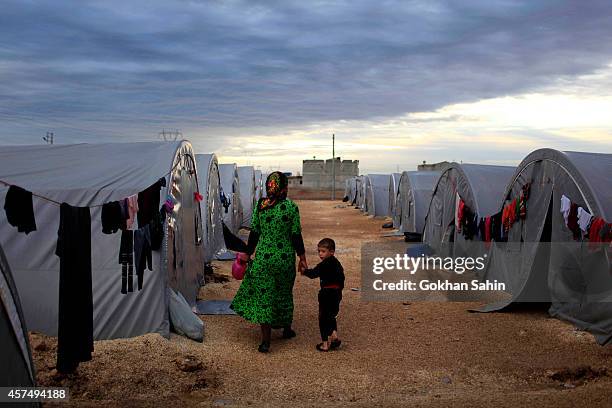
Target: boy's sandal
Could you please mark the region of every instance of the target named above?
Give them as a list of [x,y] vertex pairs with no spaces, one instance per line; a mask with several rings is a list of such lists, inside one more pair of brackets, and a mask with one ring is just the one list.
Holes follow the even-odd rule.
[[292,329],[288,328],[290,329],[284,329],[283,331],[282,338],[285,339],[290,339],[296,337],[296,332]]
[[270,349],[270,343],[268,342],[263,342],[259,345],[258,350],[259,352],[264,353],[268,353]]
[[324,349],[322,348],[323,344],[324,343],[320,343],[316,345],[316,349],[321,352],[327,352],[331,349]]
[[335,349],[339,348],[342,342],[339,339],[335,339],[330,342],[330,349]]

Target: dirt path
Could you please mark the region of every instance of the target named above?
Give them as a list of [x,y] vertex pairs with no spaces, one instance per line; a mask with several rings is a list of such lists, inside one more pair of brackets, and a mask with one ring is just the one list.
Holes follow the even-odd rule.
[[[259,329],[236,316],[204,316],[206,339],[202,345],[174,335],[169,342],[154,334],[133,339],[97,342],[93,362],[81,365],[79,378],[64,380],[62,384],[72,386],[75,402],[96,401],[120,404],[123,399],[139,405],[174,404],[197,406],[261,406],[347,406],[552,406],[608,406],[612,398],[612,347],[599,347],[589,334],[575,331],[572,326],[539,312],[492,314],[471,314],[465,310],[478,304],[456,303],[414,303],[410,305],[361,302],[360,293],[349,290],[360,285],[360,248],[364,242],[398,238],[382,238],[381,220],[373,220],[356,210],[328,201],[299,201],[304,237],[309,262],[314,265],[318,259],[315,253],[317,241],[326,235],[336,240],[338,256],[348,276],[338,324],[343,343],[341,350],[330,353],[318,353],[313,346],[318,342],[317,301],[318,283],[299,276],[294,289],[296,339],[282,340],[278,331],[273,338],[272,353],[265,355],[258,353]],[[608,370],[609,374],[586,381],[563,382],[549,378],[551,373],[564,368],[574,369],[581,366]],[[230,299],[240,284],[236,280],[225,283],[209,284],[201,290],[200,297],[206,299]],[[44,384],[52,384],[53,341],[48,350],[34,352],[40,378]],[[173,359],[191,354],[204,363],[204,370],[188,373],[178,370]],[[218,263],[218,272],[229,274],[230,263]]]

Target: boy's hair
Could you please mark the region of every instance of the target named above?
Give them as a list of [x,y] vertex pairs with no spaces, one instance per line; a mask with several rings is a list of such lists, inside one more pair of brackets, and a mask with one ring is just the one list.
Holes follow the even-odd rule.
[[335,251],[335,243],[333,239],[329,238],[323,238],[318,244],[317,246],[320,247],[325,248],[331,251]]

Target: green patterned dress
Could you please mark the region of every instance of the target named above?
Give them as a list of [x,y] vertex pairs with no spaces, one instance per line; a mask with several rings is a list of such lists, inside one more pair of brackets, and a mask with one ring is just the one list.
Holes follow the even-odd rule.
[[247,270],[241,285],[234,298],[230,307],[239,315],[249,321],[259,324],[270,324],[275,327],[281,327],[290,325],[293,317],[293,287],[296,275],[295,262],[296,257],[291,238],[294,235],[301,234],[301,229],[299,211],[297,205],[289,199],[285,199],[275,204],[272,208],[261,210],[256,206],[252,218],[251,230],[259,234],[259,240],[256,248],[255,259],[249,263]]

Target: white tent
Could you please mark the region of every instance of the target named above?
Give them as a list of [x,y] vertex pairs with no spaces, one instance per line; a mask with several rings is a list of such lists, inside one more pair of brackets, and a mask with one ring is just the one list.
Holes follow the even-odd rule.
[[219,168],[221,187],[223,193],[227,199],[227,201],[222,211],[223,220],[227,227],[236,235],[242,224],[243,213],[240,195],[240,185],[237,167],[235,163],[229,164],[220,164]]
[[440,172],[434,171],[404,171],[401,175],[398,186],[397,201],[393,214],[394,226],[402,233],[409,233],[422,234],[425,222],[425,218],[427,213],[433,192],[433,189],[440,175]]
[[255,202],[256,202],[260,201],[258,200],[263,197],[263,193],[265,180],[263,177],[261,170],[255,170],[254,175],[255,173]]
[[[197,276],[203,270],[201,214],[194,197],[197,187],[195,159],[191,144],[186,141],[174,142],[162,142],[18,146],[0,147],[0,179],[46,197],[75,206],[89,206],[91,213],[91,250],[94,339],[106,339],[135,336],[151,332],[169,333],[167,288],[171,287],[181,292],[190,304],[194,304],[199,287]],[[51,335],[57,335],[59,294],[59,259],[55,254],[59,222],[59,207],[35,197],[33,203],[38,230],[25,235],[9,224],[4,211],[0,211],[0,240],[12,269],[28,328]],[[164,239],[160,251],[153,251],[153,271],[145,270],[143,290],[125,294],[121,294],[121,266],[118,262],[121,233],[103,234],[101,224],[101,204],[139,193],[158,181],[161,177],[165,177],[167,186],[160,190],[160,203],[164,202],[168,194],[175,198],[174,211],[166,218]],[[8,188],[2,185],[0,189],[0,202],[4,202]]]
[[35,369],[32,359],[27,330],[17,291],[12,276],[11,271],[3,251],[0,246],[0,343],[2,347],[0,351],[0,387],[31,387],[36,386]]
[[197,154],[196,156],[199,191],[204,197],[200,204],[202,217],[204,242],[202,246],[204,253],[204,262],[210,262],[218,251],[224,246],[222,224],[222,210],[220,195],[220,186],[219,169],[217,159],[214,154]]
[[251,226],[252,211],[256,203],[255,198],[255,191],[256,187],[255,180],[255,174],[253,166],[240,166],[238,169],[238,173],[240,185],[240,197],[243,213],[242,226],[247,227]]
[[368,180],[366,176],[358,176],[356,179],[356,201],[355,203],[357,208],[359,208],[362,212],[366,212],[366,187]]
[[365,197],[365,210],[369,216],[370,215],[377,217],[385,217],[389,215],[389,174],[369,174],[365,176],[366,180]]

